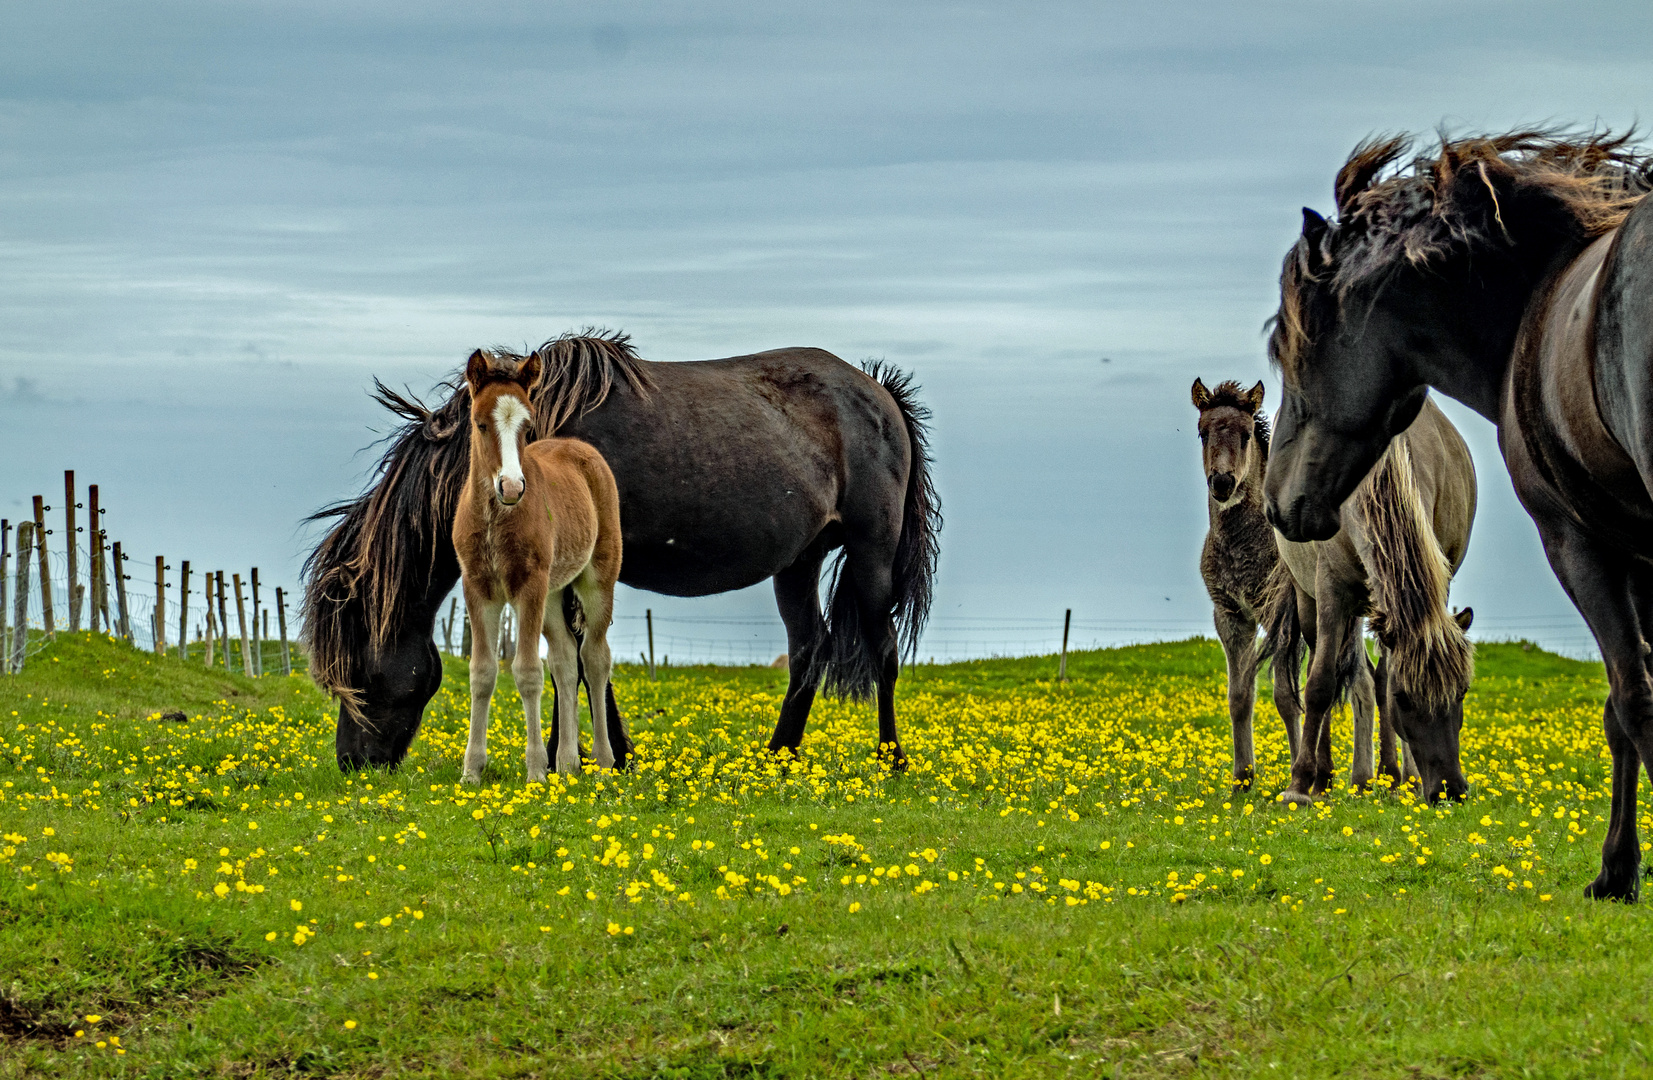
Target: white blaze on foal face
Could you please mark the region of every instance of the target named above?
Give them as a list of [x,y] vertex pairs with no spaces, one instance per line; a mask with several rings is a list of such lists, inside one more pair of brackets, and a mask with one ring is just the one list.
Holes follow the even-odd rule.
[[500,466],[494,478],[494,495],[504,505],[513,505],[519,501],[524,493],[525,485],[519,451],[519,437],[530,419],[530,413],[524,401],[515,395],[506,393],[499,396],[494,405],[492,416],[494,433],[499,441]]

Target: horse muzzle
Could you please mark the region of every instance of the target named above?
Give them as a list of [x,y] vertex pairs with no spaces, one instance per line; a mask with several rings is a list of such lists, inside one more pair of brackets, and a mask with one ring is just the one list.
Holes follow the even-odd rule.
[[1225,504],[1233,497],[1237,488],[1237,480],[1232,472],[1215,472],[1208,477],[1208,487],[1213,498],[1220,504]]
[[499,502],[506,506],[513,506],[521,500],[525,491],[525,483],[523,479],[501,476],[496,479],[495,488],[495,495]]

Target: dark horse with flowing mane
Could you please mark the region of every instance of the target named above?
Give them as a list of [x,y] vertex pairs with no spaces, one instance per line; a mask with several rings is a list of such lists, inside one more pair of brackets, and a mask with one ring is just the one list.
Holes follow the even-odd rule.
[[1650,160],[1630,148],[1629,137],[1528,132],[1450,140],[1407,163],[1408,141],[1395,137],[1361,144],[1336,176],[1336,221],[1305,209],[1302,234],[1285,260],[1271,351],[1288,384],[1267,484],[1270,519],[1292,540],[1322,539],[1338,529],[1340,507],[1395,435],[1409,426],[1433,386],[1493,421],[1515,490],[1540,531],[1549,562],[1599,643],[1610,685],[1603,723],[1613,762],[1612,805],[1600,872],[1586,896],[1627,900],[1636,898],[1641,867],[1635,807],[1639,765],[1653,765],[1653,668],[1648,640],[1653,633],[1653,205],[1647,199]]
[[[912,653],[929,610],[941,518],[930,476],[925,411],[908,376],[879,362],[860,370],[820,349],[792,348],[714,361],[655,363],[638,358],[625,334],[589,331],[554,339],[535,351],[544,373],[533,394],[534,433],[583,439],[603,454],[618,484],[624,542],[621,582],[670,595],[709,595],[772,579],[788,639],[790,681],[770,747],[797,750],[818,687],[855,697],[876,694],[880,744],[898,767],[906,762],[897,737],[893,696],[901,655]],[[379,384],[378,400],[402,419],[366,493],[317,514],[340,519],[306,561],[305,617],[314,680],[341,699],[335,748],[341,769],[402,760],[442,676],[432,632],[439,606],[461,575],[450,532],[470,456],[469,393],[450,380],[447,401],[432,410]],[[617,767],[623,766],[631,748],[610,690],[607,710]],[[823,616],[819,595],[820,571],[830,552],[844,550]],[[496,350],[511,365],[527,358]]]

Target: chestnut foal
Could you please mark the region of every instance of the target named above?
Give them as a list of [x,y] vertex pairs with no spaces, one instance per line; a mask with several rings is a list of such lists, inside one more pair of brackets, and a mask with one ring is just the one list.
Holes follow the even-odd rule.
[[[614,587],[620,572],[622,546],[617,485],[603,457],[585,441],[552,437],[530,442],[533,413],[529,397],[543,370],[537,353],[515,363],[478,350],[470,356],[465,375],[471,398],[470,471],[459,499],[452,537],[462,571],[465,601],[474,631],[470,663],[471,720],[461,779],[478,784],[485,764],[489,707],[498,672],[497,646],[502,610],[509,602],[522,629],[512,668],[526,717],[526,763],[528,782],[544,782],[550,765],[540,726],[544,677],[533,627],[540,626],[549,648],[548,664],[554,688],[557,772],[570,773],[580,769],[578,690],[582,667],[594,729],[593,748],[597,764],[608,769],[615,761],[604,710],[612,664],[606,634],[612,618]],[[564,589],[571,590],[584,633],[577,639],[565,616]]]

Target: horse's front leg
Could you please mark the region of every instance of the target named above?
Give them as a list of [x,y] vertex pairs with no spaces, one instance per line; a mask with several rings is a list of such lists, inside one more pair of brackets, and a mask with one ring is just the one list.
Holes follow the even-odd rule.
[[1233,791],[1247,791],[1253,783],[1255,762],[1253,729],[1256,675],[1256,622],[1219,604],[1215,612],[1216,629],[1225,654],[1227,677],[1227,694],[1233,743]]
[[461,777],[463,783],[480,784],[487,759],[487,735],[491,698],[495,688],[498,670],[498,639],[503,603],[493,601],[477,592],[467,579],[464,586],[465,599],[473,630],[471,654],[469,660],[469,684],[471,701],[470,724]]
[[579,742],[579,657],[577,641],[562,615],[559,588],[557,608],[543,624],[547,649],[547,663],[553,683],[557,744],[555,759],[557,772],[564,774],[578,773],[580,769]]
[[522,628],[512,666],[512,670],[523,706],[525,719],[525,762],[528,783],[544,783],[547,778],[549,759],[542,733],[541,721],[544,675],[539,654],[539,637],[532,629],[542,626],[546,607],[545,584],[544,579],[528,584],[515,605],[518,625]]
[[1349,692],[1353,717],[1353,746],[1350,783],[1354,787],[1364,792],[1376,775],[1373,753],[1374,715],[1376,711],[1376,698],[1373,669],[1365,652],[1360,623],[1357,619],[1353,627],[1351,648],[1357,652],[1353,682]]

